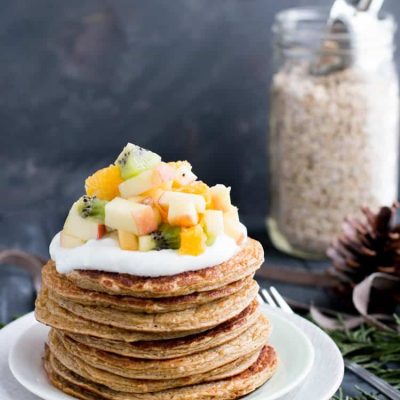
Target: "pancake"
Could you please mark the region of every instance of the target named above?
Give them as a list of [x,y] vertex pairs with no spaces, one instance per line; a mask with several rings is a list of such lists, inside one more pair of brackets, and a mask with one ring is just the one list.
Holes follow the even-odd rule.
[[159,333],[137,332],[110,326],[105,324],[101,324],[81,318],[59,306],[47,297],[47,289],[43,288],[36,300],[35,307],[35,316],[38,321],[46,325],[68,332],[94,336],[100,338],[129,342],[144,341],[151,341],[171,339],[183,337],[199,333],[204,331],[204,329],[178,332],[165,332]]
[[255,273],[264,260],[263,248],[259,242],[249,238],[246,243],[236,255],[227,261],[218,265],[196,271],[182,273],[176,275],[153,278],[133,276],[133,275],[84,270],[75,270],[67,274],[67,278],[77,286],[87,290],[103,292],[115,295],[126,295],[136,297],[152,298],[181,296],[196,292],[202,292],[217,289],[244,278]]
[[159,391],[177,387],[187,386],[206,381],[208,382],[221,379],[235,375],[242,372],[253,364],[257,359],[260,353],[260,350],[249,354],[223,366],[203,374],[194,375],[182,378],[163,380],[154,380],[132,379],[119,376],[91,366],[77,356],[71,354],[61,345],[56,349],[55,353],[50,353],[50,361],[57,370],[62,366],[77,373],[79,376],[105,386],[113,390],[131,393],[146,393]]
[[210,383],[204,383],[185,387],[166,390],[153,393],[135,394],[115,391],[86,379],[83,378],[74,372],[59,365],[57,370],[50,361],[50,356],[48,351],[44,361],[45,369],[49,378],[53,385],[62,391],[79,399],[84,400],[210,400],[218,398],[220,400],[230,400],[239,398],[253,391],[264,383],[272,376],[276,369],[278,364],[276,353],[273,348],[269,346],[265,346],[262,350],[256,362],[243,372],[237,375]]
[[221,345],[207,350],[182,357],[164,360],[150,360],[120,356],[93,348],[74,341],[59,331],[52,330],[49,335],[49,345],[52,352],[56,353],[57,348],[62,344],[69,353],[79,356],[84,361],[94,367],[122,376],[129,378],[144,379],[173,379],[203,373],[219,367],[257,350],[262,348],[267,342],[270,332],[270,328],[264,316],[261,314],[256,323],[243,333],[230,341]]
[[133,343],[129,343],[112,340],[108,340],[97,338],[92,336],[68,333],[66,335],[77,342],[102,350],[121,355],[132,357],[150,359],[166,359],[180,357],[197,352],[203,351],[220,345],[231,340],[240,335],[252,325],[256,321],[260,314],[258,302],[255,299],[242,313],[230,320],[210,330],[197,334],[178,339],[151,341],[141,341]]
[[191,329],[205,329],[213,327],[230,319],[237,315],[247,307],[255,298],[258,292],[259,287],[255,280],[251,280],[239,291],[231,295],[215,301],[184,310],[158,314],[135,313],[106,307],[94,306],[87,306],[61,298],[54,294],[52,290],[48,288],[48,297],[55,302],[61,307],[82,318],[96,322],[116,327],[135,331],[154,332],[168,332],[187,331]]
[[128,296],[117,296],[104,293],[86,290],[79,288],[63,275],[58,273],[53,262],[49,262],[43,267],[42,274],[42,280],[44,285],[51,289],[54,294],[63,299],[73,301],[83,305],[109,307],[127,311],[147,313],[159,313],[183,310],[189,308],[214,301],[233,294],[241,289],[252,280],[252,276],[250,276],[214,290],[194,293],[188,295],[173,297],[155,299],[139,298]]

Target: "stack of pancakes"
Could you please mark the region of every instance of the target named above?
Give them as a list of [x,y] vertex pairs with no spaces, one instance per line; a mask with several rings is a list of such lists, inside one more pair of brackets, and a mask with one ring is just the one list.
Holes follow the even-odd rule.
[[156,278],[139,277],[130,275],[77,269],[65,276],[57,272],[54,262],[50,261],[43,269],[43,288],[36,302],[36,316],[39,321],[52,327],[45,353],[45,368],[52,383],[61,390],[80,399],[128,400],[133,399],[185,400],[202,399],[235,399],[252,391],[268,380],[276,369],[277,359],[274,349],[267,345],[270,329],[267,319],[261,314],[256,298],[259,287],[252,277],[263,261],[263,251],[259,242],[249,239],[239,252],[225,263],[197,271]]

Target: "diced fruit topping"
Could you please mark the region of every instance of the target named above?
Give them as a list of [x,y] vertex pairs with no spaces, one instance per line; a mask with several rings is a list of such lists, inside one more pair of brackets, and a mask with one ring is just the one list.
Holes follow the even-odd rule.
[[180,235],[181,243],[179,250],[179,253],[183,255],[189,255],[196,256],[201,254],[205,251],[207,238],[200,224],[192,227],[188,228],[183,228]]
[[159,203],[161,206],[170,207],[174,203],[180,200],[184,202],[191,203],[195,206],[196,211],[199,213],[204,213],[206,208],[206,204],[203,196],[198,195],[179,192],[170,191],[166,191],[161,195],[159,199]]
[[68,235],[73,236],[81,240],[85,241],[93,239],[97,239],[99,235],[99,225],[103,225],[97,222],[90,219],[81,217],[79,210],[80,204],[80,199],[74,203],[68,215],[64,225],[63,232]]
[[246,231],[245,227],[240,223],[238,219],[236,219],[236,216],[225,213],[224,216],[224,230],[225,234],[233,238],[239,246],[245,240],[247,232]]
[[235,221],[240,222],[239,217],[238,208],[234,206],[231,205],[228,209],[228,210],[224,212],[224,214],[225,218],[229,218]]
[[173,227],[166,224],[162,224],[157,231],[151,233],[151,234],[139,237],[139,251],[161,250],[168,249],[180,249],[180,237],[181,229],[177,227]]
[[125,250],[129,250],[133,251],[138,250],[138,236],[129,232],[118,230],[118,238],[121,249]]
[[203,196],[206,204],[206,208],[211,208],[212,203],[211,192],[209,186],[204,183],[200,181],[196,181],[189,184],[176,189],[176,191],[185,193],[194,194],[200,195]]
[[138,175],[123,182],[119,186],[119,190],[123,198],[128,198],[139,195],[153,189],[155,187],[159,186],[165,182],[172,181],[174,175],[174,171],[172,167],[165,163],[159,163],[154,169],[148,170],[143,172]]
[[169,249],[178,250],[180,254],[191,255],[198,255],[204,252],[206,247],[214,244],[218,236],[225,234],[232,237],[239,245],[243,242],[247,234],[245,227],[239,221],[238,209],[231,204],[230,189],[223,185],[209,186],[197,179],[189,162],[181,161],[165,163],[157,154],[128,143],[113,165],[99,170],[86,179],[85,186],[87,194],[74,203],[65,222],[60,241],[62,247],[69,248],[77,247],[92,239],[99,239],[105,236],[117,241],[121,249],[129,251],[145,251]]
[[95,195],[92,197],[85,195],[78,201],[78,209],[79,213],[82,218],[87,218],[102,224],[104,223],[105,213],[105,206],[107,203],[107,201],[98,199]]
[[161,162],[161,157],[155,153],[130,143],[128,143],[123,150],[115,162],[119,166],[122,178],[125,180],[138,175],[142,172],[150,169],[154,167]]
[[207,245],[212,245],[215,241],[218,236],[224,234],[224,216],[222,211],[218,210],[206,210],[203,221],[204,225],[204,229],[207,236]]
[[227,211],[228,211],[231,205],[230,191],[231,189],[221,184],[219,184],[210,188],[213,208],[218,210]]
[[156,230],[158,226],[158,222],[155,214],[151,206],[131,201],[117,197],[105,205],[105,223],[108,227],[129,232],[139,236],[141,235],[145,235]]
[[157,231],[150,234],[155,242],[157,250],[168,249],[179,249],[180,245],[180,237],[181,229],[178,227],[174,227],[167,224],[162,224]]
[[85,242],[86,241],[68,234],[64,231],[62,231],[60,235],[60,241],[61,247],[66,248],[72,248],[80,246],[84,244]]
[[199,214],[205,213],[206,204],[203,196],[192,194],[179,192],[167,191],[162,194],[159,199],[158,202],[162,210],[168,209],[167,219],[169,224],[185,227],[195,226],[199,220]]
[[151,235],[143,235],[145,236],[140,236],[138,240],[139,242],[139,251],[145,252],[153,250],[156,250],[156,242]]
[[177,161],[179,162],[171,163],[175,169],[174,174],[173,181],[174,179],[174,184],[178,186],[182,186],[187,185],[195,181],[196,181],[197,177],[192,171],[192,167],[190,163],[186,161]]
[[169,204],[168,213],[168,224],[172,225],[184,227],[188,227],[196,225],[198,223],[199,217],[196,208],[195,203],[187,201],[183,198],[178,198]]
[[154,186],[153,181],[154,170],[149,170],[143,172],[138,175],[123,182],[119,186],[119,190],[123,198],[128,198],[139,195],[149,190]]
[[111,200],[115,197],[119,195],[119,186],[123,181],[121,176],[119,167],[114,165],[110,165],[110,166],[99,170],[85,180],[85,187],[87,195],[91,197],[95,196],[100,199],[105,200]]
[[98,226],[98,230],[97,239],[101,239],[103,237],[107,234],[107,229],[105,225],[103,224],[99,224]]

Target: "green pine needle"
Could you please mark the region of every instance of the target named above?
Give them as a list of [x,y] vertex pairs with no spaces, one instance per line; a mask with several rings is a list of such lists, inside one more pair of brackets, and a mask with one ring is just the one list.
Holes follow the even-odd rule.
[[360,395],[356,397],[345,396],[342,389],[340,389],[338,394],[331,399],[334,400],[381,400],[383,399],[376,394],[369,394],[360,389],[356,387],[356,388],[360,393]]
[[[327,332],[337,344],[345,358],[354,361],[368,370],[386,381],[396,388],[400,390],[400,334],[396,332],[383,331],[365,324],[356,329],[341,331],[329,331]],[[375,393],[368,393],[358,388],[357,389],[360,395],[356,397],[345,396],[341,388],[338,393],[332,400],[381,400],[385,398]],[[400,317],[396,315],[394,317],[397,325],[400,329]]]
[[[371,372],[380,377],[398,389],[400,389],[400,334],[396,332],[382,331],[370,326],[364,325],[354,330],[338,331],[328,332],[340,349],[344,357],[358,363]],[[400,320],[397,316],[396,321],[400,328]]]

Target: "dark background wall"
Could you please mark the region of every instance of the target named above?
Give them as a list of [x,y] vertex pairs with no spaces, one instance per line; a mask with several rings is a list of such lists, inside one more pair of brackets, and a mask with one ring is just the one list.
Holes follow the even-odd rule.
[[[267,209],[267,171],[266,144],[268,113],[268,86],[272,71],[271,26],[275,12],[291,6],[308,5],[310,1],[282,0],[121,0],[108,1],[88,0],[1,0],[0,20],[0,163],[1,197],[0,201],[1,247],[19,247],[46,255],[49,239],[60,227],[70,204],[82,193],[84,178],[98,168],[112,162],[127,140],[152,149],[167,159],[187,159],[191,161],[198,176],[210,184],[220,182],[232,186],[234,202],[239,205],[245,221],[251,230],[261,229]],[[400,3],[395,0],[386,0],[385,9],[400,18]],[[330,5],[330,1],[320,1],[315,3]]]

